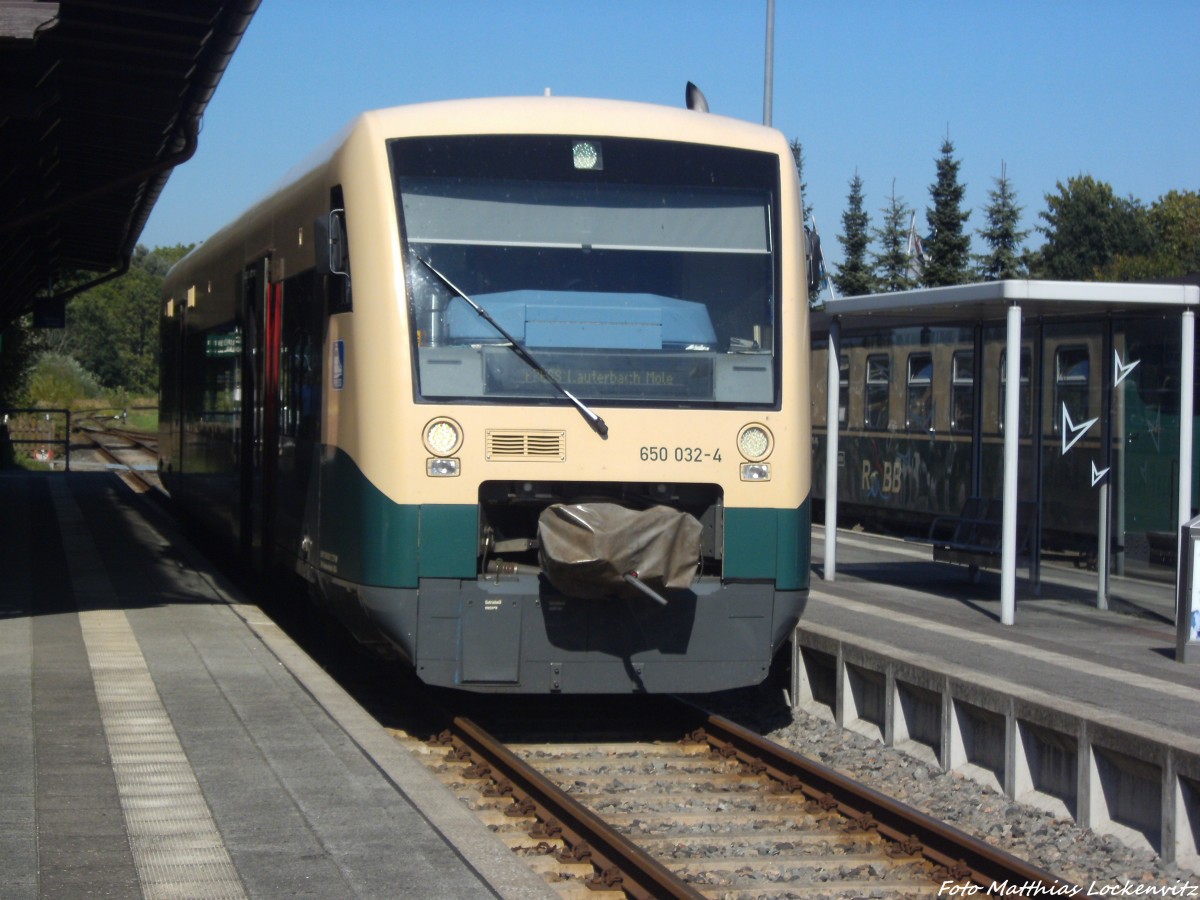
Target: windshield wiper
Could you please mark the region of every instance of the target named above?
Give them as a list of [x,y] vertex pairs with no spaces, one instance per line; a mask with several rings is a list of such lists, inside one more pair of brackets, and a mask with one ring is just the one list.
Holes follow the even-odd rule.
[[555,389],[570,401],[577,409],[595,432],[606,439],[608,434],[608,427],[602,418],[560,384],[542,364],[534,357],[490,315],[490,313],[456,286],[443,274],[422,257],[417,257],[429,270],[455,294],[464,300],[508,342],[508,346],[524,361],[539,374]]

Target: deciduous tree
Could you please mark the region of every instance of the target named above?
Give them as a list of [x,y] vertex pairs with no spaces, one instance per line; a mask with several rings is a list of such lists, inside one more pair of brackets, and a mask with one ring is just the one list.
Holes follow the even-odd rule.
[[80,294],[69,302],[67,332],[63,346],[108,389],[123,389],[136,394],[154,393],[158,388],[158,321],[161,285],[167,269],[190,248],[179,246],[151,251],[139,245],[134,254],[129,271],[121,277]]
[[1117,254],[1112,261],[1099,270],[1098,275],[1102,280],[1122,281],[1178,278],[1182,276],[1200,272],[1200,196],[1197,192],[1172,190],[1152,204],[1146,214],[1147,222],[1152,234],[1152,243],[1148,252],[1141,254]]
[[1140,202],[1132,198],[1118,198],[1110,185],[1086,174],[1056,184],[1057,192],[1046,196],[1047,208],[1038,214],[1045,224],[1037,228],[1047,239],[1037,255],[1035,277],[1064,280],[1096,280],[1118,256],[1139,256],[1151,253],[1151,230],[1146,213]]

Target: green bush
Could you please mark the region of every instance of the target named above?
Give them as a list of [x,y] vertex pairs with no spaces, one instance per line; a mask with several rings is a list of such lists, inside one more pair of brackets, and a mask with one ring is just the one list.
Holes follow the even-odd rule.
[[30,395],[32,403],[37,406],[51,408],[69,408],[80,400],[91,400],[101,398],[105,391],[95,376],[87,370],[73,357],[60,353],[48,352],[39,357],[33,368],[30,380]]

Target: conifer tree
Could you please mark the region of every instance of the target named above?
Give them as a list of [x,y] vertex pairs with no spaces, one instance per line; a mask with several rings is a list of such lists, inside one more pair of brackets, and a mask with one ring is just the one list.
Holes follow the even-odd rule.
[[937,180],[929,188],[934,207],[925,211],[930,235],[923,241],[926,257],[923,278],[924,284],[930,287],[966,283],[971,279],[970,260],[970,234],[963,229],[971,211],[962,211],[961,206],[966,187],[958,182],[960,162],[953,157],[954,145],[947,137],[941,147],[941,155],[937,161]]
[[976,257],[978,276],[985,281],[991,281],[1027,277],[1027,268],[1025,256],[1020,247],[1029,232],[1018,230],[1019,219],[1023,208],[1016,204],[1016,195],[1007,176],[1006,167],[1002,161],[1000,176],[995,179],[995,188],[989,192],[990,203],[985,210],[987,225],[978,232],[988,246],[988,252]]
[[911,210],[895,193],[894,182],[889,205],[883,208],[884,225],[873,232],[880,248],[873,256],[873,263],[876,280],[876,290],[883,292],[894,292],[912,289],[918,286],[909,273],[908,228]]
[[838,240],[843,249],[844,261],[837,268],[833,281],[839,293],[844,296],[870,294],[876,290],[876,280],[872,269],[867,262],[867,253],[870,243],[869,217],[864,208],[863,183],[857,171],[851,181],[847,207],[842,217],[843,233],[838,235]]

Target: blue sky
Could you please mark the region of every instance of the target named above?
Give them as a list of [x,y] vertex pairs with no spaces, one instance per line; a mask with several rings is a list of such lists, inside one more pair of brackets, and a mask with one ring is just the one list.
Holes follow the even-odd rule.
[[[1150,203],[1171,189],[1200,190],[1200,63],[1194,46],[1200,23],[1198,0],[947,2],[810,2],[776,0],[772,125],[804,145],[807,200],[815,212],[827,254],[836,262],[849,180],[860,173],[873,228],[893,189],[923,220],[940,146],[947,133],[955,146],[971,231],[983,227],[983,210],[1003,161],[1031,231],[1057,182],[1085,173],[1110,183],[1117,193]],[[698,83],[715,113],[762,122],[767,0],[347,0],[264,0],[206,112],[197,155],[172,175],[140,239],[149,247],[200,242],[276,184],[286,172],[363,110],[446,98],[553,93],[682,105],[686,81]]]

